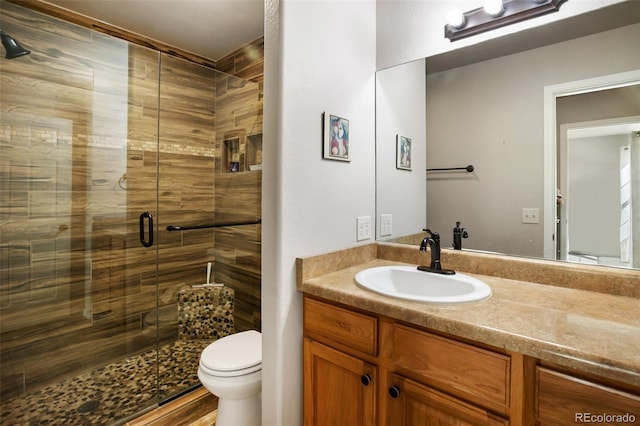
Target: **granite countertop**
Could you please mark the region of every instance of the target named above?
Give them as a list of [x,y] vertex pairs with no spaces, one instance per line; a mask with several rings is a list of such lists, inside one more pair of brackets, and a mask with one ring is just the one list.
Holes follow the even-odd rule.
[[302,292],[419,326],[425,327],[591,373],[640,387],[640,298],[622,296],[493,276],[463,272],[487,283],[492,288],[492,297],[482,301],[453,305],[436,305],[393,298],[378,294],[358,286],[353,277],[361,270],[375,266],[416,264],[386,259],[360,251],[349,261],[336,261],[336,256],[311,258],[306,266],[305,259],[298,259],[298,289]]

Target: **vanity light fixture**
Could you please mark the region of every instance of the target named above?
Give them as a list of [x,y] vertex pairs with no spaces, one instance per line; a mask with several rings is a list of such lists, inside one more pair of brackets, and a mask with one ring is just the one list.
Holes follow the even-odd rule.
[[486,0],[484,6],[464,13],[454,9],[447,16],[447,23],[445,27],[445,37],[453,41],[485,32],[518,22],[558,11],[560,7],[566,0]]

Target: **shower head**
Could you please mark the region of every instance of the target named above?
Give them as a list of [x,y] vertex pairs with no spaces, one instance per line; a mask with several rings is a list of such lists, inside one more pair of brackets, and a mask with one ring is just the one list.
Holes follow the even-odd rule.
[[6,51],[6,55],[5,58],[10,59],[30,54],[31,52],[20,45],[17,41],[7,34],[4,31],[0,30],[1,41]]

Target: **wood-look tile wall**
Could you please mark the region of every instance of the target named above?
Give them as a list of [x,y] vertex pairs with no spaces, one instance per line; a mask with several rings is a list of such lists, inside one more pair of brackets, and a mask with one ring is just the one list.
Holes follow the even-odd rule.
[[[227,284],[235,289],[236,309],[236,327],[238,331],[249,329],[261,329],[260,311],[261,307],[261,225],[248,226],[219,229],[215,234],[216,280]],[[263,86],[264,74],[264,39],[260,38],[217,61],[216,68],[221,71],[259,84],[259,102],[247,102],[248,108],[235,122],[229,122],[225,127],[219,122],[218,132],[216,138],[218,144],[233,136],[236,129],[247,129],[247,133],[242,135],[241,153],[246,153],[246,137],[262,133]],[[245,172],[237,173],[221,173],[216,176],[216,215],[222,220],[253,220],[261,217],[261,171],[248,171],[245,160]],[[232,104],[225,102],[225,96],[219,88],[218,93],[219,103]],[[217,170],[223,169],[222,164]]]
[[[260,225],[214,230],[167,232],[165,226],[209,223],[229,218],[254,220],[260,217],[261,171],[227,173],[220,163],[222,141],[229,135],[245,136],[262,132],[262,100],[260,84],[245,84],[204,67],[1,1],[1,27],[33,52],[28,56],[12,60],[0,59],[0,363],[1,398],[4,402],[10,397],[149,348],[156,344],[156,325],[145,320],[155,309],[157,299],[161,306],[175,306],[177,292],[185,286],[204,282],[206,262],[215,261],[215,280],[225,282],[236,291],[237,329],[260,328]],[[157,251],[140,246],[138,216],[148,210],[155,218]],[[159,341],[168,342],[177,336],[176,318],[160,318]]]

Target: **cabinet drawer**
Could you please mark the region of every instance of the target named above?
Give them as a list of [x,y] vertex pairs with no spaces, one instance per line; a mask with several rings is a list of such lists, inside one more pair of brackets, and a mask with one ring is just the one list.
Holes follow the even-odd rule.
[[395,364],[424,377],[425,382],[486,406],[506,411],[509,406],[511,361],[509,356],[493,352],[422,331],[412,329],[402,325],[394,324],[392,357]]
[[305,297],[304,302],[304,323],[305,333],[326,342],[334,342],[360,351],[373,356],[377,355],[377,335],[378,321],[375,317],[350,311]]
[[[631,415],[636,420],[640,419],[640,395],[636,395],[581,379],[541,367],[536,368],[536,414],[540,423],[546,425],[561,425],[578,423],[619,424],[635,422],[628,419]],[[627,415],[627,420],[623,417]]]

